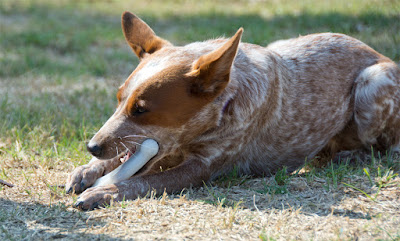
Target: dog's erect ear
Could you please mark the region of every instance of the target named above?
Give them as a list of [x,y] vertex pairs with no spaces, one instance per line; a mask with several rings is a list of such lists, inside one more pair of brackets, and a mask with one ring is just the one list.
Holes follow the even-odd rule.
[[121,21],[123,33],[128,43],[136,54],[140,59],[144,58],[147,54],[151,54],[158,50],[167,45],[172,45],[169,42],[156,36],[153,30],[143,21],[135,15],[127,11],[122,14],[122,19]]
[[230,73],[232,64],[235,58],[243,31],[241,27],[232,38],[227,41],[224,45],[210,53],[206,54],[202,56],[197,60],[193,63],[191,72],[187,74],[188,76],[195,77],[191,91],[193,94],[204,95],[217,95],[225,88],[229,81],[230,77]]

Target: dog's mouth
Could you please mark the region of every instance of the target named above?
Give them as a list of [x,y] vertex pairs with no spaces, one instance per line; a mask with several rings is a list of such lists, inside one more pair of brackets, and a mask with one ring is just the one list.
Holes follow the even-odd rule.
[[123,163],[125,162],[135,154],[136,150],[136,146],[135,146],[131,148],[124,153],[126,154],[122,154],[122,155],[119,160],[120,160],[122,164]]
[[157,155],[159,150],[159,146],[157,142],[153,139],[146,139],[138,146],[134,149],[128,149],[125,154],[124,152],[119,159],[122,163],[121,165],[111,172],[104,176],[98,179],[93,186],[98,186],[116,183],[123,181],[131,177],[137,173],[144,165]]
[[154,157],[158,154],[159,148],[159,146],[157,142],[153,139],[145,139],[140,145],[136,146],[133,147],[129,149],[123,154],[122,155],[119,160],[121,161],[121,169],[123,165],[124,170],[125,169],[130,170],[131,175],[133,175]]

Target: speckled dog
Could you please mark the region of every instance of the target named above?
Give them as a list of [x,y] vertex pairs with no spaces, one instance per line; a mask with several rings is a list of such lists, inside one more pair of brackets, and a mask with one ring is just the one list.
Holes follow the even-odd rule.
[[[145,195],[150,190],[175,192],[191,186],[197,186],[237,167],[240,173],[255,176],[272,174],[285,165],[291,172],[322,151],[332,153],[348,150],[369,149],[371,145],[377,148],[400,150],[400,69],[394,62],[357,40],[346,35],[327,33],[309,35],[277,42],[265,47],[240,42],[243,30],[239,29],[232,38],[197,42],[181,47],[177,47],[155,35],[151,28],[133,14],[126,12],[122,16],[122,28],[127,41],[141,61],[138,66],[119,89],[117,94],[118,106],[115,112],[88,144],[88,149],[97,158],[88,164],[74,170],[67,181],[67,192],[82,192],[75,206],[85,210],[94,208],[114,200],[131,199]],[[114,170],[138,148],[145,139],[154,139],[159,145],[158,153],[145,164],[138,173],[127,179],[113,184],[91,187],[97,179]]]

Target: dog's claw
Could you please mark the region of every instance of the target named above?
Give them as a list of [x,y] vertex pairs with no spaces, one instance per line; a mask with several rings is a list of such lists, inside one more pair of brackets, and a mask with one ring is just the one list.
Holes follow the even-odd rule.
[[89,207],[91,208],[85,208],[84,205],[85,202],[83,201],[77,201],[73,206],[73,207],[83,211],[86,211],[93,210],[99,207],[99,202],[95,202]]
[[99,203],[97,202],[96,202],[92,204],[90,208],[90,210],[92,210],[99,207]]
[[71,187],[66,190],[66,194],[70,194],[72,192],[73,188]]
[[86,182],[82,181],[81,180],[80,186],[80,190],[84,190],[85,188]]
[[82,201],[78,201],[73,205],[76,209],[77,208],[81,210],[85,211],[85,209],[83,207],[84,202]]

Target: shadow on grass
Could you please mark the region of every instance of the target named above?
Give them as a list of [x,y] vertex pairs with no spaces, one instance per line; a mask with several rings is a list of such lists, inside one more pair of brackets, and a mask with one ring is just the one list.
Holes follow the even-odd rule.
[[[316,167],[317,163],[309,164],[288,175],[285,168],[270,177],[256,178],[241,176],[234,172],[220,177],[215,181],[193,191],[189,190],[188,195],[189,199],[199,201],[216,206],[234,209],[238,207],[255,211],[271,211],[276,210],[294,212],[301,209],[301,213],[310,215],[347,217],[351,219],[362,219],[369,220],[374,216],[378,216],[385,210],[377,208],[386,202],[395,200],[396,186],[399,187],[400,179],[396,178],[399,174],[400,162],[398,153],[389,152],[383,153],[378,152],[373,155],[365,153],[363,161],[354,157],[343,162],[339,161]],[[361,202],[366,206],[370,205],[374,210],[356,208],[353,204]]]
[[104,234],[92,234],[88,232],[91,228],[98,229],[107,225],[107,223],[96,219],[90,219],[90,213],[68,211],[64,206],[54,205],[50,207],[46,205],[12,201],[0,198],[0,237],[4,240],[47,240],[51,239],[88,240],[120,240]]

